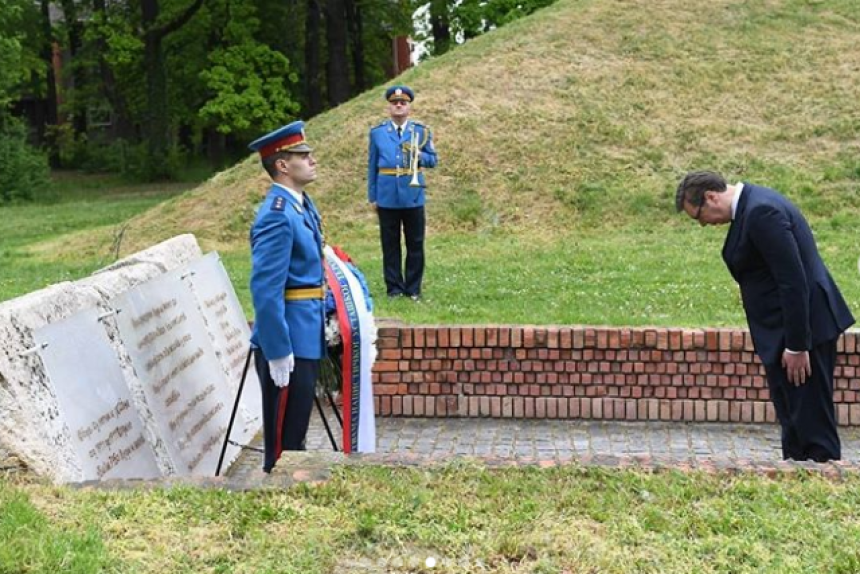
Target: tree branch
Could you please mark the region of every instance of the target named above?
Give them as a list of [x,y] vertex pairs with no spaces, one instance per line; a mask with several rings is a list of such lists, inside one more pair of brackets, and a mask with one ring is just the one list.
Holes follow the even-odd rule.
[[158,27],[150,29],[148,33],[160,40],[184,26],[204,4],[205,0],[195,0],[185,11],[170,22]]

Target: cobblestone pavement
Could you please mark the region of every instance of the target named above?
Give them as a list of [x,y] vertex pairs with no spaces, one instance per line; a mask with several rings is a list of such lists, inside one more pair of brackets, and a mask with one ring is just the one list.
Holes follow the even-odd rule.
[[[377,453],[416,455],[441,459],[462,456],[494,459],[567,461],[584,458],[603,457],[649,457],[666,464],[692,464],[725,460],[741,460],[764,463],[781,462],[781,456],[778,426],[729,423],[634,422],[580,420],[543,420],[468,418],[377,418]],[[316,410],[311,422],[307,444],[309,451],[332,452],[332,446]],[[844,460],[856,463],[860,458],[860,428],[840,428]],[[228,472],[228,476],[241,477],[259,470],[262,455],[246,450]],[[340,445],[340,429],[335,419],[328,415],[336,440]],[[259,437],[254,446],[262,446]]]
[[[743,468],[780,466],[779,426],[729,423],[633,422],[582,420],[542,420],[471,418],[377,418],[377,454],[376,461],[397,463],[405,461],[417,464],[424,460],[444,461],[460,457],[484,458],[491,464],[531,464],[544,461],[563,463],[576,460],[588,464],[597,464],[601,461],[640,458],[665,466]],[[296,480],[289,475],[278,478],[279,470],[290,472],[298,467],[309,476],[325,477],[331,465],[350,460],[335,455],[321,420],[315,410],[312,420],[307,443],[309,453],[286,453],[270,480]],[[244,488],[267,483],[261,469],[262,454],[246,449],[226,473],[226,479]],[[860,427],[844,427],[840,429],[844,460],[848,467],[860,467]],[[0,448],[0,470],[15,472],[21,463]],[[329,413],[330,425],[340,445],[340,429],[336,420]],[[262,437],[258,436],[251,446],[261,448]]]

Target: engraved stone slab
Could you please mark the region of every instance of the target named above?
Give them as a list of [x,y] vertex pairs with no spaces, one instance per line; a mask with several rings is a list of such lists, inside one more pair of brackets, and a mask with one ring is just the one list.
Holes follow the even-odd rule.
[[59,409],[71,434],[71,448],[77,454],[79,471],[76,481],[116,478],[153,478],[161,475],[152,450],[144,435],[144,428],[125,381],[116,354],[108,340],[95,308],[90,308],[61,321],[44,326],[33,334],[59,405]]
[[[229,420],[232,403],[225,376],[192,292],[176,272],[171,272],[137,287],[112,300],[112,306],[119,311],[117,325],[122,340],[127,351],[160,436],[173,462],[175,472],[180,475],[213,475]],[[238,448],[230,446],[225,460],[231,461],[238,453]],[[245,424],[238,412],[237,419],[240,428]]]
[[[78,458],[71,447],[72,437],[58,406],[57,399],[38,354],[30,351],[34,348],[34,332],[45,325],[60,321],[84,309],[93,308],[107,309],[107,301],[112,297],[167,271],[177,268],[200,256],[201,252],[193,235],[182,235],[171,239],[115,263],[90,277],[73,282],[63,282],[9,301],[0,302],[0,441],[6,449],[26,464],[31,470],[56,482],[72,481],[79,475]],[[171,471],[167,454],[155,441],[155,451],[162,473]],[[135,378],[127,359],[119,355],[127,380]],[[112,323],[107,323],[106,328],[112,341],[116,339]]]
[[[217,253],[213,252],[191,263],[188,268],[187,279],[191,284],[210,334],[216,352],[226,372],[231,396],[236,397],[250,346],[250,329],[230,279]],[[244,426],[239,426],[239,418],[234,425],[230,438],[243,444],[249,444],[262,426],[262,402],[260,386],[252,360],[248,366],[239,406],[244,419]]]

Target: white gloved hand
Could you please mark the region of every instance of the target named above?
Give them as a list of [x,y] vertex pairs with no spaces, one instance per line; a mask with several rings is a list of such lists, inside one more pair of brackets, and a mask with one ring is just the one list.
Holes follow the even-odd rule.
[[288,386],[290,381],[290,373],[294,370],[295,362],[294,355],[291,354],[287,356],[279,359],[269,361],[270,374],[274,383],[278,387],[283,388]]

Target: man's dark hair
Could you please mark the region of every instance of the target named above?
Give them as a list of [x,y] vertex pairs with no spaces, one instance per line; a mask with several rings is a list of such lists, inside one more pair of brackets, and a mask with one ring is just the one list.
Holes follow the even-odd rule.
[[727,184],[724,178],[718,173],[707,171],[689,172],[678,186],[676,193],[675,205],[678,212],[683,211],[685,198],[692,205],[697,207],[703,204],[704,200],[704,196],[707,191],[713,191],[721,193],[727,191]]
[[278,171],[275,164],[278,160],[286,158],[289,152],[284,151],[280,152],[277,152],[261,160],[264,168],[271,178],[274,180],[278,173]]

